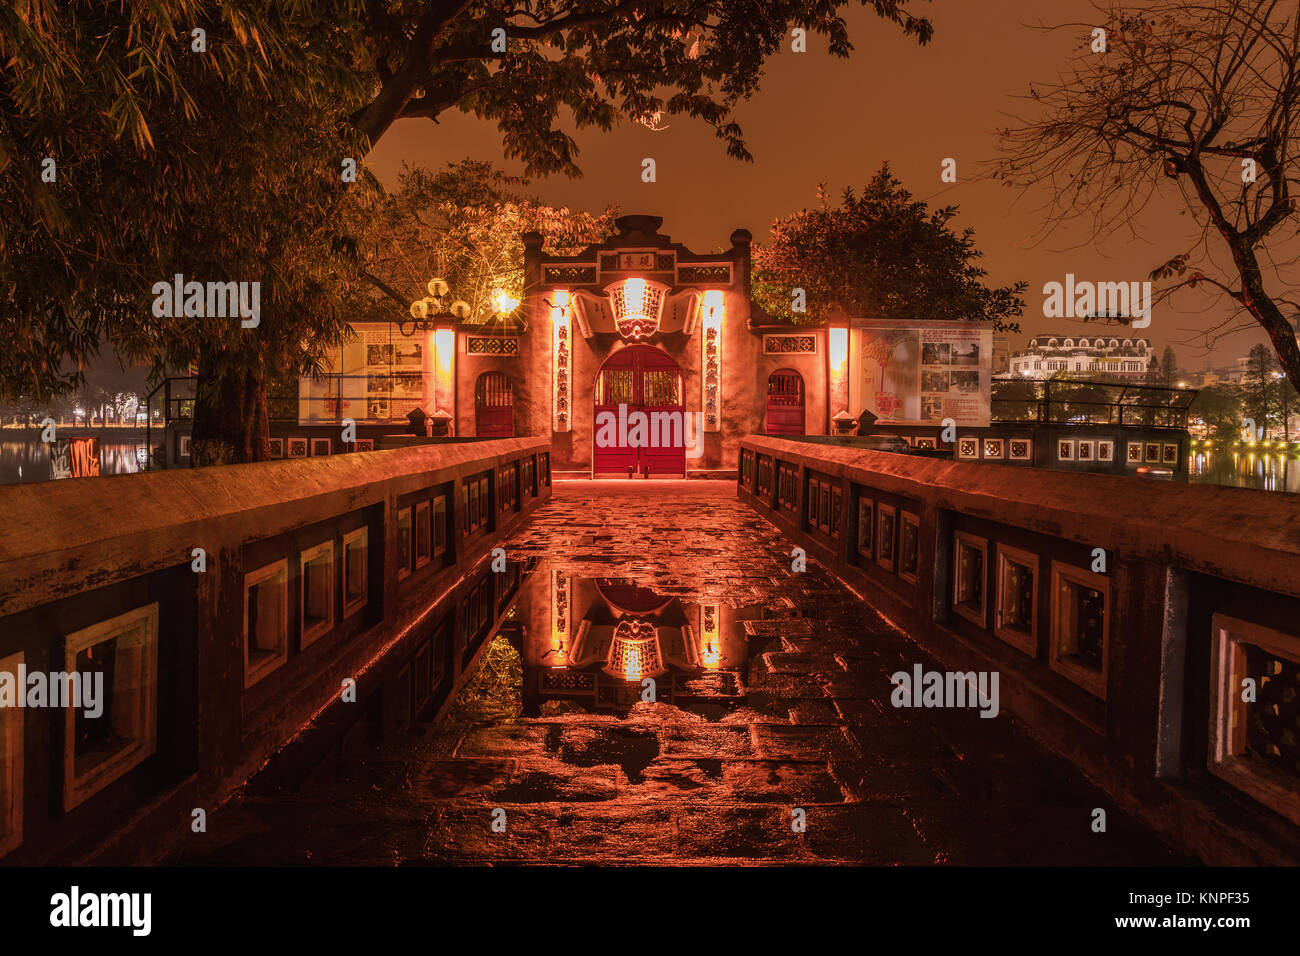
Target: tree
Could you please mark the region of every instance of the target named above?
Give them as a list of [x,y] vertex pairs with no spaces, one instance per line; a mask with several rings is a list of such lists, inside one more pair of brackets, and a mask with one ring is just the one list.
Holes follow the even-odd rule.
[[[621,117],[650,123],[652,117],[691,116],[710,124],[733,157],[750,157],[732,107],[757,91],[765,62],[796,28],[825,36],[830,54],[846,58],[853,49],[842,12],[850,0],[509,0],[413,2],[409,0],[377,0],[367,3],[361,26],[367,55],[356,67],[376,80],[374,93],[351,117],[356,126],[373,144],[401,117],[433,118],[453,107],[499,124],[507,157],[523,160],[529,175],[557,172],[576,173],[574,140],[556,121],[565,109],[577,128],[610,129]],[[856,0],[924,45],[934,33],[929,21],[910,12],[914,0]]]
[[1227,383],[1220,383],[1199,389],[1189,408],[1190,416],[1203,422],[1210,437],[1226,444],[1240,439],[1242,434],[1242,400],[1241,391],[1237,386]]
[[[363,154],[355,133],[346,121],[346,102],[362,97],[361,82],[339,67],[346,62],[333,18],[359,14],[355,3],[271,4],[253,1],[216,4],[185,0],[146,4],[33,2],[0,14],[0,332],[11,346],[0,360],[0,390],[37,398],[76,388],[105,338],[125,356],[152,364],[156,373],[196,363],[201,374],[193,444],[196,460],[252,460],[266,456],[265,370],[308,366],[347,329],[337,310],[337,291],[350,278],[346,242],[336,232],[340,156]],[[260,325],[244,329],[238,317],[155,316],[153,285],[179,274],[197,281],[257,282],[262,288]]]
[[[161,0],[147,4],[106,4],[91,0],[32,0],[0,8],[0,328],[9,347],[0,356],[0,397],[72,390],[104,337],[161,373],[195,364],[199,377],[192,450],[196,463],[258,460],[267,456],[266,386],[270,376],[311,372],[348,331],[341,305],[359,277],[354,241],[340,228],[345,204],[368,185],[362,160],[398,117],[434,117],[454,107],[498,123],[508,156],[522,160],[529,173],[578,172],[569,127],[607,129],[620,119],[644,120],[655,114],[694,116],[711,125],[734,157],[749,156],[731,109],[757,89],[764,65],[793,25],[827,37],[830,53],[846,57],[852,49],[841,12],[849,0],[423,0],[293,0]],[[152,284],[178,274],[201,281],[261,283],[261,323],[255,327],[152,316]],[[858,0],[923,44],[932,36],[930,23],[908,12],[909,0]],[[54,160],[58,175],[46,181],[46,160]],[[355,166],[356,188],[344,177]]]
[[1146,370],[1144,382],[1149,385],[1161,386],[1167,384],[1168,378],[1168,372],[1161,368],[1161,363],[1153,354]]
[[1275,394],[1278,417],[1282,427],[1284,440],[1290,442],[1290,424],[1291,416],[1300,405],[1300,396],[1289,378],[1281,373],[1276,373],[1275,382]]
[[1171,346],[1166,346],[1161,356],[1162,378],[1164,384],[1170,387],[1177,387],[1180,374],[1175,352]]
[[1248,417],[1254,420],[1258,435],[1267,436],[1275,419],[1275,394],[1274,373],[1276,366],[1273,356],[1267,346],[1260,344],[1252,347],[1248,355],[1248,362],[1242,382],[1243,392],[1243,406]]
[[426,283],[434,276],[447,280],[452,294],[471,306],[470,321],[485,321],[492,316],[494,293],[499,289],[520,300],[524,291],[522,234],[533,230],[543,234],[543,251],[553,255],[573,255],[613,233],[616,210],[612,207],[597,215],[547,206],[523,193],[529,181],[509,175],[487,162],[466,159],[435,173],[421,168],[403,167],[397,189],[390,195],[371,194],[349,210],[369,286],[358,286],[348,304],[351,313],[381,320],[406,320],[411,302],[426,295]]
[[[1230,317],[1205,332],[1208,342],[1253,322],[1266,330],[1276,356],[1292,380],[1300,380],[1300,345],[1288,317],[1298,306],[1277,293],[1290,284],[1285,267],[1295,260],[1295,208],[1289,185],[1300,172],[1296,134],[1300,116],[1300,19],[1293,5],[1271,0],[1154,0],[1138,11],[1098,1],[1100,38],[1090,29],[1077,56],[1060,81],[1029,88],[1036,115],[1002,131],[1005,156],[995,176],[1022,188],[1044,184],[1051,191],[1044,233],[1078,217],[1089,217],[1097,239],[1126,224],[1157,195],[1177,194],[1200,228],[1200,239],[1189,249],[1179,251],[1151,271],[1151,280],[1168,280],[1154,298],[1158,303],[1185,289],[1209,290],[1230,305]],[[1229,253],[1231,268],[1215,266],[1215,246]]]
[[[890,318],[992,321],[997,330],[1019,331],[1018,324],[1007,320],[1021,313],[1026,282],[999,288],[988,288],[971,227],[957,234],[949,226],[959,209],[950,206],[932,210],[905,190],[885,164],[858,194],[846,188],[841,205],[831,207],[823,186],[818,189],[819,207],[773,221],[770,240],[754,248],[753,296],[768,313],[795,323],[820,322],[838,308],[855,315]],[[803,290],[805,302],[800,303],[796,290]]]

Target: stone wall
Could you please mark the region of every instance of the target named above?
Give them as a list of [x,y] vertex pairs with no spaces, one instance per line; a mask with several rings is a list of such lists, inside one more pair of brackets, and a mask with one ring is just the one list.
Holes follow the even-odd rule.
[[[1002,708],[1099,782],[1128,809],[1182,849],[1212,863],[1293,863],[1300,859],[1300,808],[1294,771],[1242,758],[1232,741],[1257,714],[1241,701],[1236,650],[1263,648],[1280,660],[1300,661],[1300,504],[1291,496],[1240,489],[950,461],[753,436],[743,441],[739,495],[781,527],[811,560],[827,565],[910,638],[957,671],[995,670],[1001,674]],[[1103,642],[1097,659],[1070,650],[1084,632],[1071,616],[1076,594],[1104,595]],[[1011,593],[1002,575],[1006,560],[1033,569],[1025,626],[1015,628],[1004,615]]]
[[[212,810],[314,720],[337,730],[295,758],[306,770],[340,748],[363,744],[394,724],[436,714],[447,705],[519,586],[521,567],[509,560],[505,574],[489,569],[489,552],[550,495],[549,442],[519,439],[444,444],[318,458],[0,487],[0,667],[20,660],[28,670],[61,671],[82,643],[91,648],[89,664],[77,657],[74,669],[108,667],[118,676],[106,724],[79,720],[67,709],[0,710],[0,745],[12,730],[13,757],[0,763],[0,854],[7,863],[138,862],[192,836],[193,810]],[[344,680],[355,680],[355,701],[343,699]]]

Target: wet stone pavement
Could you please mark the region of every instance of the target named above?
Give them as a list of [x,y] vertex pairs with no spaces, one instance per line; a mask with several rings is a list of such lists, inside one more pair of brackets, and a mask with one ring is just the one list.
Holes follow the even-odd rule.
[[[813,561],[802,575],[790,572],[790,546],[772,526],[737,500],[731,482],[558,482],[552,499],[506,548],[511,559],[542,561],[533,578],[549,581],[550,571],[620,582],[621,594],[732,608],[733,652],[712,670],[659,678],[673,702],[634,702],[618,711],[557,699],[529,708],[462,707],[440,725],[419,725],[389,738],[363,759],[349,761],[294,788],[269,788],[254,785],[218,812],[179,863],[462,864],[563,863],[662,864],[1151,864],[1183,862],[1064,761],[1035,743],[1008,713],[982,720],[977,710],[894,709],[889,673],[940,667]],[[499,637],[482,664],[496,683],[517,681],[528,666]],[[1107,809],[1107,833],[1090,830],[1094,807]],[[493,811],[504,811],[505,832],[493,832]],[[804,832],[792,827],[796,810],[804,810]]]

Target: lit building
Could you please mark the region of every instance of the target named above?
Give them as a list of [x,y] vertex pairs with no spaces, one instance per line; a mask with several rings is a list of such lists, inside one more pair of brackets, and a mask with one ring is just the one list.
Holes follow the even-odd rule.
[[[820,323],[796,324],[767,315],[750,297],[751,234],[737,229],[726,251],[700,255],[659,232],[659,217],[632,214],[616,220],[617,234],[570,257],[546,255],[541,234],[525,234],[523,300],[497,292],[486,323],[439,278],[428,282],[429,298],[412,302],[409,320],[352,322],[353,338],[325,358],[323,375],[302,379],[286,394],[268,395],[271,458],[312,457],[373,449],[419,426],[422,434],[453,439],[548,437],[553,470],[596,477],[671,476],[736,469],[740,439],[755,434],[782,436],[853,434],[864,411],[874,416],[881,435],[917,435],[951,421],[962,427],[988,427],[993,361],[999,346],[987,324],[926,319],[887,320],[836,315]],[[190,418],[169,416],[165,424],[163,467],[189,466]],[[172,387],[194,389],[192,379],[168,381],[165,408],[184,404]]]
[[1057,374],[1109,376],[1121,380],[1144,380],[1154,354],[1148,339],[1109,334],[1068,334],[1040,334],[1032,337],[1024,350],[1011,353],[1009,370],[1012,376],[1046,380]]
[[626,215],[617,221],[617,235],[570,258],[545,255],[540,234],[525,235],[525,289],[522,303],[484,325],[450,315],[419,332],[413,323],[354,324],[358,339],[342,348],[333,373],[318,382],[302,382],[299,425],[321,425],[349,418],[365,425],[357,434],[400,431],[408,413],[418,408],[445,423],[446,433],[455,437],[550,436],[554,469],[602,476],[684,475],[689,471],[735,468],[739,438],[749,434],[826,434],[835,413],[847,411],[847,327],[783,325],[769,321],[749,298],[750,232],[737,229],[726,252],[701,255],[659,233],[660,217]]

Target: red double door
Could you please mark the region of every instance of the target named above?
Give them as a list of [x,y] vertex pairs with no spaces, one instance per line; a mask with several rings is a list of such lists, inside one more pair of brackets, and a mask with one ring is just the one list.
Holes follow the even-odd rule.
[[[626,476],[629,470],[654,476],[679,476],[685,474],[686,419],[682,373],[676,362],[662,350],[648,345],[632,345],[621,349],[608,358],[599,371],[595,387],[595,415],[593,421],[593,474]],[[638,430],[632,416],[636,411],[646,415],[646,425]]]

